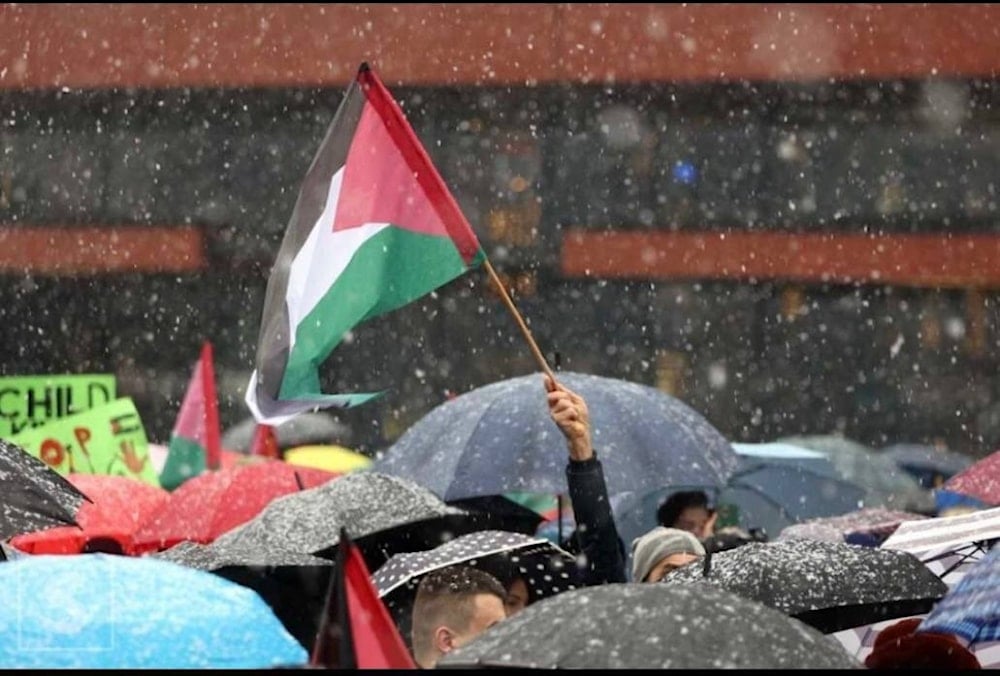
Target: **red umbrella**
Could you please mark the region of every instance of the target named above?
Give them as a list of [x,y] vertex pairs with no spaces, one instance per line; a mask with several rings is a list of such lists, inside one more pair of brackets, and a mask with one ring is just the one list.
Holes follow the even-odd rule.
[[307,488],[318,486],[340,475],[321,470],[296,466],[278,460],[270,460],[234,466],[204,473],[189,479],[172,492],[165,507],[145,521],[135,536],[136,547],[142,552],[166,549],[182,541],[191,541],[206,544],[212,542],[220,535],[252,519],[275,498]]
[[995,452],[985,458],[975,463],[952,477],[941,487],[945,490],[958,493],[975,498],[989,505],[1000,505],[1000,452]]
[[19,550],[34,554],[79,554],[89,542],[94,546],[99,539],[116,541],[125,554],[134,554],[134,535],[144,521],[165,506],[169,498],[169,493],[163,489],[132,478],[120,476],[85,474],[70,474],[67,479],[92,501],[81,506],[76,517],[79,527],[63,526],[18,536],[12,539],[11,544]]

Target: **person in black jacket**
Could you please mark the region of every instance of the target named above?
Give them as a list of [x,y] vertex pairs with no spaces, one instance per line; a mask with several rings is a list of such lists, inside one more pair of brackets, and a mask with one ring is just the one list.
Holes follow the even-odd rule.
[[544,382],[551,417],[566,438],[569,456],[566,472],[570,498],[577,526],[575,536],[582,557],[580,582],[588,586],[609,583],[626,582],[626,559],[624,547],[615,526],[602,467],[592,447],[588,409],[584,398],[545,375]]

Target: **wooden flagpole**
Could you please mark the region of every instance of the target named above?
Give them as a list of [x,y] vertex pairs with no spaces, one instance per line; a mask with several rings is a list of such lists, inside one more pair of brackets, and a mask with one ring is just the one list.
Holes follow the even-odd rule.
[[484,265],[490,277],[504,302],[516,321],[534,356],[539,366],[544,373],[551,378],[553,383],[557,383],[555,376],[546,361],[542,353],[534,340],[528,327],[514,304],[502,282],[488,259],[484,259]]

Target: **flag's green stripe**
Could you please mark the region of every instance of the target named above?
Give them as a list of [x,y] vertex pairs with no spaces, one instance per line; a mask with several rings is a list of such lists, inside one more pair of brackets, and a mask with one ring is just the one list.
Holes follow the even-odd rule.
[[321,393],[317,368],[350,329],[362,322],[408,304],[462,274],[468,269],[450,238],[426,235],[390,225],[363,243],[358,249],[342,273],[312,311],[304,318],[295,331],[295,343],[291,351],[279,395],[281,399],[307,398]]
[[170,441],[168,455],[159,478],[161,487],[172,491],[185,481],[206,471],[206,451],[202,444],[181,436],[173,435]]

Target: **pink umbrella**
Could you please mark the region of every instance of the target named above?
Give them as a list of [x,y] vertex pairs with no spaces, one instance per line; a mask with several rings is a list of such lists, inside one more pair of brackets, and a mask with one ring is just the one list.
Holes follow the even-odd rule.
[[782,540],[797,538],[877,546],[894,532],[901,522],[928,518],[920,514],[876,508],[866,508],[861,510],[838,516],[815,519],[798,524],[794,524],[783,529],[777,539]]
[[990,505],[1000,505],[1000,450],[977,462],[948,480],[942,487],[945,490],[958,493],[978,499]]
[[206,543],[212,542],[220,535],[252,519],[277,497],[322,484],[340,475],[318,469],[295,466],[278,460],[265,460],[206,472],[187,480],[170,494],[170,498],[164,508],[146,520],[135,536],[136,547],[142,552],[165,549],[183,541]]

